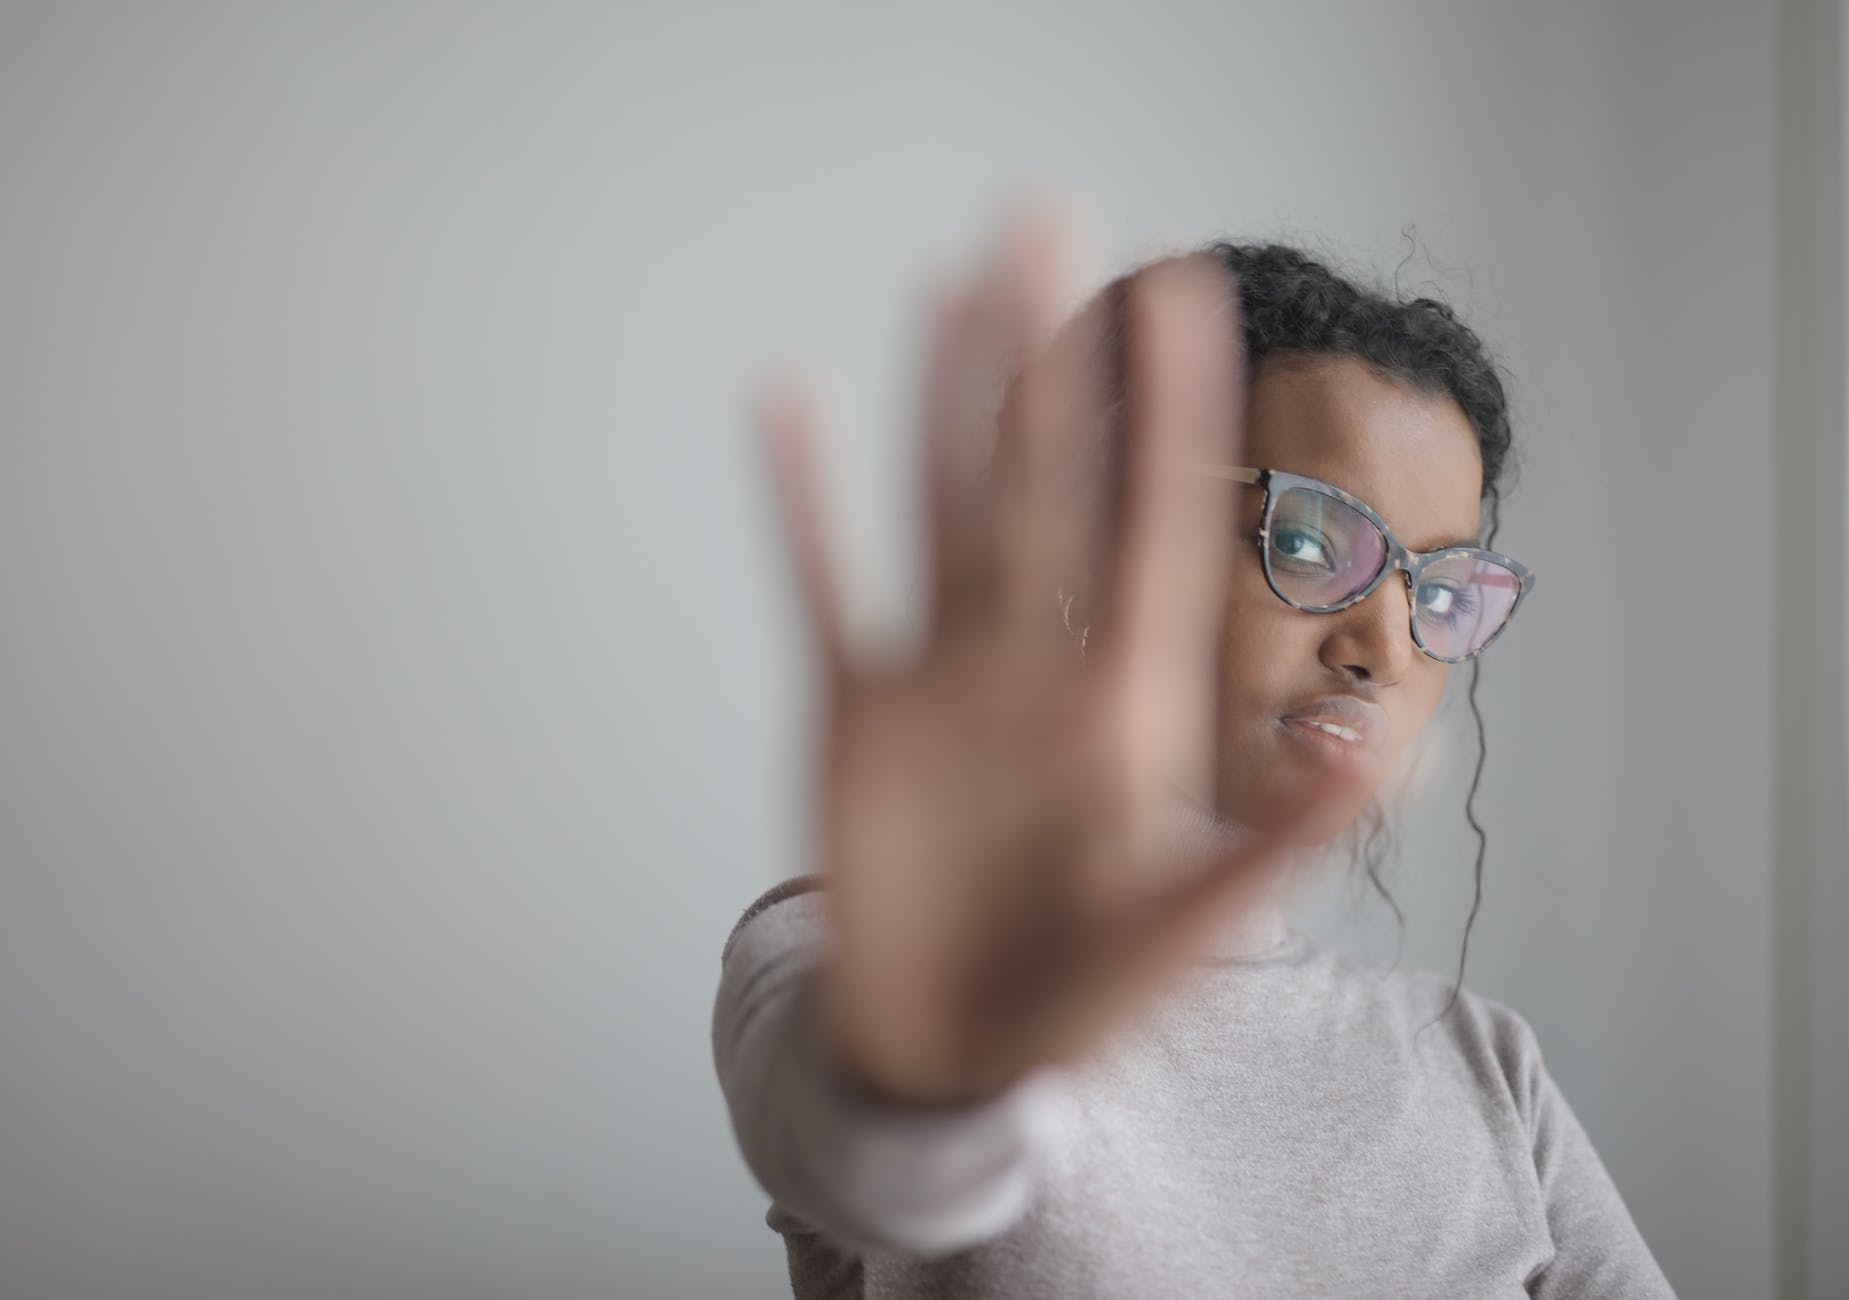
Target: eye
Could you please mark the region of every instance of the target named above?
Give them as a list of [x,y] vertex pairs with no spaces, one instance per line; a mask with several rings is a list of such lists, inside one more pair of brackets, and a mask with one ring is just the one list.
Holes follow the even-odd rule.
[[1327,538],[1319,532],[1298,525],[1284,524],[1273,528],[1271,535],[1271,546],[1275,559],[1300,572],[1331,572],[1335,567],[1335,558]]
[[1419,590],[1419,614],[1428,620],[1453,625],[1473,613],[1478,607],[1477,596],[1466,588],[1447,583],[1434,581],[1421,584]]

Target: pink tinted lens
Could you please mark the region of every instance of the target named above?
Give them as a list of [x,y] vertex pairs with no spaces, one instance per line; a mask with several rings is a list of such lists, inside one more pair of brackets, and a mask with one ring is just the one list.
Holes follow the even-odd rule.
[[1519,577],[1505,566],[1480,558],[1460,555],[1447,557],[1424,569],[1414,601],[1415,624],[1424,647],[1441,658],[1458,659],[1480,649],[1506,622],[1520,593]]
[[1337,605],[1368,585],[1387,559],[1385,539],[1369,519],[1340,499],[1306,487],[1295,486],[1285,489],[1277,499],[1267,536],[1267,558],[1273,581],[1284,594],[1304,606]]

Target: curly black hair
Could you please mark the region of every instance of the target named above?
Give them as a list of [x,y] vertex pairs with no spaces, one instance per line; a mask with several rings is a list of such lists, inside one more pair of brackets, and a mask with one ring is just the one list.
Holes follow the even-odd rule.
[[[1463,412],[1475,434],[1482,461],[1483,546],[1493,550],[1503,497],[1515,474],[1509,401],[1501,369],[1477,333],[1446,303],[1430,297],[1405,298],[1398,289],[1369,288],[1300,249],[1283,243],[1236,243],[1220,241],[1205,247],[1232,276],[1241,310],[1249,372],[1256,376],[1263,366],[1287,365],[1330,357],[1352,358],[1426,396],[1449,396]],[[1463,811],[1479,843],[1474,867],[1475,889],[1450,1000],[1431,1024],[1443,1019],[1456,1004],[1467,959],[1469,937],[1480,908],[1487,837],[1473,810],[1487,752],[1483,718],[1477,697],[1482,659],[1472,658],[1468,700],[1476,725],[1479,752]],[[1100,292],[1106,311],[1104,338],[1111,410],[1120,418],[1129,405],[1125,349],[1129,288],[1137,270],[1113,278]],[[1386,813],[1375,799],[1357,820],[1355,862],[1396,916],[1403,944],[1406,918],[1380,877],[1392,841]],[[1085,453],[1115,460],[1120,453],[1093,445]],[[1121,492],[1121,477],[1110,473],[1116,491]]]
[[1510,469],[1512,438],[1508,399],[1499,369],[1477,334],[1444,302],[1427,297],[1405,300],[1363,288],[1298,249],[1278,243],[1238,244],[1219,242],[1209,247],[1237,280],[1248,356],[1253,367],[1272,354],[1289,353],[1351,357],[1411,385],[1424,395],[1448,394],[1462,410],[1474,430],[1483,462],[1483,491],[1493,534],[1506,471]]

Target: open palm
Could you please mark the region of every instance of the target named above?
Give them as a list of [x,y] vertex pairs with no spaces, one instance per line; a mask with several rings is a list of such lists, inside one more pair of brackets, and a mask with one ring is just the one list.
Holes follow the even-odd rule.
[[[1045,213],[1014,221],[991,267],[935,309],[922,414],[932,606],[918,652],[901,663],[864,663],[848,644],[833,585],[817,488],[815,404],[798,390],[766,403],[762,415],[774,481],[821,656],[824,695],[817,820],[835,949],[817,976],[821,1011],[837,1056],[867,1089],[894,1102],[943,1106],[990,1096],[1038,1065],[1077,1057],[1152,995],[1290,842],[1291,831],[1341,792],[1322,787],[1270,831],[1208,858],[1172,838],[1173,790],[1207,791],[1213,762],[1215,685],[1231,546],[1232,495],[1190,465],[1240,461],[1246,377],[1235,284],[1210,256],[1160,261],[1130,279],[1125,306],[1124,412],[1112,422],[1118,455],[1088,471],[1074,444],[1078,429],[1111,407],[1099,397],[1102,311],[1087,311],[1050,341],[1070,225]],[[1081,656],[1061,618],[1054,592],[1096,574],[1092,619]],[[1019,359],[1000,419],[980,402],[984,378]],[[1110,464],[1121,466],[1121,495],[1113,495]]]

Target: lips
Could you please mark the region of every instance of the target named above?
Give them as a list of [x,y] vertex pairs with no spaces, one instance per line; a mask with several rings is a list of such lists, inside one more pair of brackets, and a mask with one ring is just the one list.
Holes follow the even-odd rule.
[[1375,752],[1380,748],[1386,733],[1386,716],[1381,707],[1353,695],[1336,694],[1319,697],[1282,715],[1279,721],[1293,734],[1355,753]]

